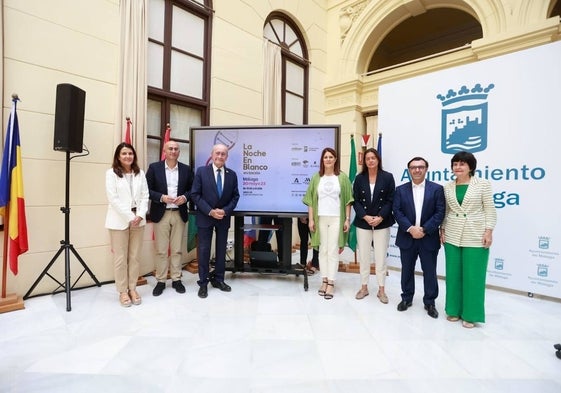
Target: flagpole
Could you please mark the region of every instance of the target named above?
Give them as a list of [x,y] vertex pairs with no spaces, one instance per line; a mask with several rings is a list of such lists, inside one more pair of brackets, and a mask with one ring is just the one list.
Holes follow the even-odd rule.
[[[353,249],[354,260],[355,268],[357,265],[360,272],[360,266],[358,266],[357,252],[357,248],[355,247],[354,251]],[[355,160],[355,164],[356,162],[356,151],[353,153],[355,153],[353,157],[350,158],[354,160]],[[354,236],[356,237],[356,227],[354,228],[355,234]],[[353,144],[354,142],[354,135],[353,137]],[[354,176],[356,179],[356,172]],[[358,172],[358,168],[355,171]],[[354,178],[353,179],[353,184],[354,182]],[[353,225],[352,222],[351,225]]]
[[9,219],[5,219],[9,216],[10,203],[8,202],[5,208],[4,223],[4,236],[3,253],[2,276],[2,291],[1,298],[4,299],[6,298],[7,278],[7,262],[8,246],[9,238],[8,240],[9,232]]
[[[5,207],[3,222],[4,236],[3,252],[2,275],[2,285],[0,303],[0,313],[14,311],[24,309],[24,305],[23,298],[14,294],[7,295],[7,274],[8,254],[9,232],[9,220],[10,202],[8,201]],[[13,116],[15,116],[16,106],[19,99],[18,95],[14,93],[12,97]],[[4,149],[11,147],[9,146],[4,146]],[[9,140],[12,140],[13,135],[11,135]],[[12,115],[10,115],[10,121],[12,121]],[[7,132],[13,132],[12,128]]]
[[[131,130],[132,122],[129,116],[126,116],[126,123],[125,134],[123,140],[123,142],[127,143],[131,145],[132,145],[132,141]],[[140,275],[137,280],[137,286],[139,286],[147,284],[147,280],[144,276]]]

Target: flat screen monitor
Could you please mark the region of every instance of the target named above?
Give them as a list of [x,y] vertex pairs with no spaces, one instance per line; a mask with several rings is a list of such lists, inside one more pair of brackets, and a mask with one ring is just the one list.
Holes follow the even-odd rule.
[[312,175],[319,171],[321,151],[326,147],[334,148],[338,153],[339,147],[340,125],[307,125],[305,126],[265,126],[221,127],[191,127],[190,132],[190,155],[191,165],[194,170],[202,166],[211,164],[211,154],[212,146],[218,143],[226,145],[229,150],[226,166],[237,173],[240,198],[234,215],[264,215],[297,216],[307,214],[307,209],[302,200]]

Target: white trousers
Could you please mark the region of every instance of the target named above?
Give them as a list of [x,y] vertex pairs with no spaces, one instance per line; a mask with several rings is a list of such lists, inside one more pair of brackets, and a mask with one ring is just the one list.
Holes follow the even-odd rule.
[[340,217],[336,216],[320,216],[319,219],[320,243],[319,250],[319,266],[322,277],[325,277],[329,280],[334,280],[339,266],[339,248],[338,244],[340,229]]

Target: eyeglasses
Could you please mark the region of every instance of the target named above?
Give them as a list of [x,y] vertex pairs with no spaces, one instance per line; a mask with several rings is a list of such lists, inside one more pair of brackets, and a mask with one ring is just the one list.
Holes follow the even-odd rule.
[[421,171],[426,169],[426,166],[409,166],[409,170],[413,171],[416,170],[421,170]]

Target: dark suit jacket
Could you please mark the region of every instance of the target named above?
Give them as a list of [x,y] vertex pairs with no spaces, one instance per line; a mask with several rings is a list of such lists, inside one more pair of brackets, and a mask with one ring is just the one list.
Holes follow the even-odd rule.
[[236,173],[231,169],[224,167],[224,183],[221,197],[218,199],[217,187],[212,164],[200,167],[197,169],[191,192],[191,198],[197,208],[197,217],[196,222],[198,227],[208,227],[216,225],[225,225],[228,229],[230,225],[230,218],[226,217],[221,220],[217,220],[208,215],[212,209],[219,208],[224,210],[228,216],[231,216],[236,206],[239,199],[238,181]]
[[371,229],[371,226],[362,218],[366,215],[377,216],[381,216],[383,220],[380,225],[375,227],[377,229],[387,228],[393,225],[395,221],[392,215],[392,205],[395,188],[395,182],[392,174],[383,170],[379,170],[373,192],[371,196],[368,172],[362,172],[356,176],[353,184],[353,195],[354,199],[353,206],[356,214],[354,224],[356,227],[364,229]]
[[[421,239],[421,247],[430,250],[438,250],[440,247],[439,228],[445,216],[446,205],[443,187],[436,183],[426,180],[423,204],[420,223],[424,230],[425,236]],[[394,198],[393,205],[393,213],[398,225],[398,230],[395,243],[399,248],[410,248],[413,244],[414,239],[406,230],[415,225],[415,220],[416,216],[413,195],[412,182],[408,182],[397,187]]]
[[[148,185],[151,203],[150,208],[150,219],[154,222],[159,222],[163,216],[167,204],[160,202],[162,195],[167,195],[168,191],[165,170],[165,160],[150,164],[146,173],[146,177]],[[177,196],[183,195],[189,202],[191,189],[193,181],[193,174],[190,166],[182,163],[178,161],[178,185]],[[183,221],[188,222],[188,204],[186,203],[179,206],[179,212]]]

